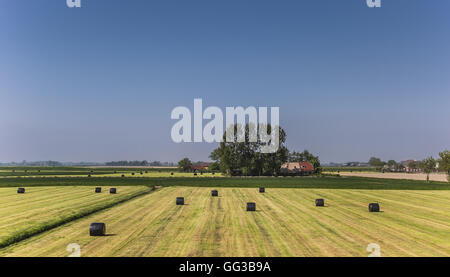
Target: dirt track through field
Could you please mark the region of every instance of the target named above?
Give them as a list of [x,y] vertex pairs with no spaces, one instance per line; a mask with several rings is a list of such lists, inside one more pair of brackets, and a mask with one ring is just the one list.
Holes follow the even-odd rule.
[[[211,188],[177,187],[167,187],[148,195],[135,199],[94,215],[70,223],[1,250],[0,256],[67,256],[66,246],[70,243],[78,243],[81,247],[81,256],[291,256],[367,256],[366,246],[370,243],[380,244],[382,256],[450,256],[450,191],[341,190],[321,189],[267,189],[265,194],[259,193],[257,188],[219,188],[219,197],[211,197]],[[107,226],[107,237],[90,237],[88,231],[90,222],[105,222]],[[382,213],[369,213],[367,206],[369,202],[380,202]],[[257,212],[245,212],[246,202],[256,202]],[[315,207],[313,201],[317,198],[324,198],[326,207]],[[186,206],[174,205],[177,196],[185,197]]]
[[[417,180],[426,181],[426,174],[422,173],[387,173],[375,172],[371,173],[367,172],[340,172],[339,174],[342,176],[353,176],[360,177],[377,178],[392,179],[396,179]],[[442,173],[433,173],[428,177],[430,177],[430,181],[436,181],[447,182],[447,175]]]

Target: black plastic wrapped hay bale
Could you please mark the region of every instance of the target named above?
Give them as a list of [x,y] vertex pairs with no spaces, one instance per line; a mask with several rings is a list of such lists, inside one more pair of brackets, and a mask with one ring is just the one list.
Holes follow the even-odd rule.
[[184,205],[184,197],[177,197],[176,200],[176,205]]
[[247,209],[245,210],[250,211],[256,211],[256,203],[252,202],[248,202],[247,205]]
[[259,190],[260,193],[264,193],[265,192],[265,188],[264,187],[260,187]]
[[172,173],[171,171],[170,175],[174,175],[173,171]]
[[135,174],[133,171],[132,175],[134,176]]
[[323,207],[324,205],[324,199],[316,199],[315,201],[315,205],[318,207]]
[[91,223],[90,226],[90,236],[104,236],[106,233],[106,227],[105,223]]
[[116,194],[117,191],[116,188],[110,188],[110,194]]
[[17,193],[25,193],[25,188],[18,188]]
[[95,189],[95,193],[101,193],[101,187],[96,187]]
[[123,178],[126,176],[123,174],[120,176]]
[[369,212],[378,212],[380,211],[380,207],[378,203],[370,203],[369,206]]
[[218,190],[212,190],[211,193],[212,196],[214,197],[218,197]]
[[194,176],[197,176],[197,173],[194,173]]

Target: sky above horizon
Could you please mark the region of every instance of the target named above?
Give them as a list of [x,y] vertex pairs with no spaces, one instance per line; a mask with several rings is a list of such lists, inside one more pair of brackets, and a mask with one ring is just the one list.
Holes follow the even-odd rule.
[[67,8],[65,0],[26,1],[22,0],[0,0],[0,162],[47,160],[69,161],[154,160],[175,162],[186,156],[195,161],[206,160],[218,143],[173,143],[169,133],[175,121],[169,116],[175,106],[186,106],[193,112],[193,98],[203,98],[203,106],[218,106],[224,111],[227,106],[280,107],[280,123],[287,133],[287,145],[290,150],[307,150],[318,155],[323,162],[367,161],[372,155],[387,160],[424,159],[450,147],[450,15],[450,0],[382,0],[382,8],[368,8],[365,0],[182,0],[82,0],[82,8]]

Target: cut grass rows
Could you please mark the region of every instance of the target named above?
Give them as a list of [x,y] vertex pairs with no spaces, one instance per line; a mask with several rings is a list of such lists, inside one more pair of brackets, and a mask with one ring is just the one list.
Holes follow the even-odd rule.
[[[263,195],[254,188],[219,188],[219,197],[211,197],[210,188],[187,187],[167,187],[155,192],[56,228],[0,250],[0,256],[67,256],[66,246],[70,243],[78,243],[81,247],[81,256],[291,256],[367,256],[366,248],[369,243],[380,244],[382,256],[450,256],[450,191],[343,190],[321,189],[267,189]],[[90,222],[106,222],[108,237],[90,237],[88,231]],[[368,202],[380,202],[382,212],[378,213],[369,213],[367,208]],[[245,202],[256,202],[257,212],[245,212]],[[186,206],[175,206],[176,196],[185,196]],[[315,207],[313,201],[317,198],[324,198],[326,207]]]
[[110,195],[107,188],[103,188],[103,193],[95,194],[93,188],[87,187],[38,187],[26,188],[26,194],[17,194],[16,189],[8,188],[0,188],[0,247],[4,247],[74,220],[131,199],[135,197],[149,192],[152,188],[141,186],[143,187],[126,187],[120,188],[119,193],[114,195]]

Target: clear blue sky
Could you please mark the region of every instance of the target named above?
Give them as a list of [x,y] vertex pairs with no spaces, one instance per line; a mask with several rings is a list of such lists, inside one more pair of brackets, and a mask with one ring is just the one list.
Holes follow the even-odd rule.
[[370,156],[400,160],[411,158],[420,159],[450,147],[450,0],[382,0],[382,9],[369,9],[363,0],[133,0],[82,0],[83,9],[68,9],[64,0],[0,0],[0,162],[28,160],[103,161],[129,159],[175,161],[187,156],[194,160],[206,160],[216,144],[176,144],[171,141],[170,130],[174,122],[170,117],[171,109],[179,105],[193,108],[193,99],[200,96],[208,106],[280,106],[280,122],[288,135],[287,146],[293,150],[307,149],[319,155],[322,161],[367,161]]

